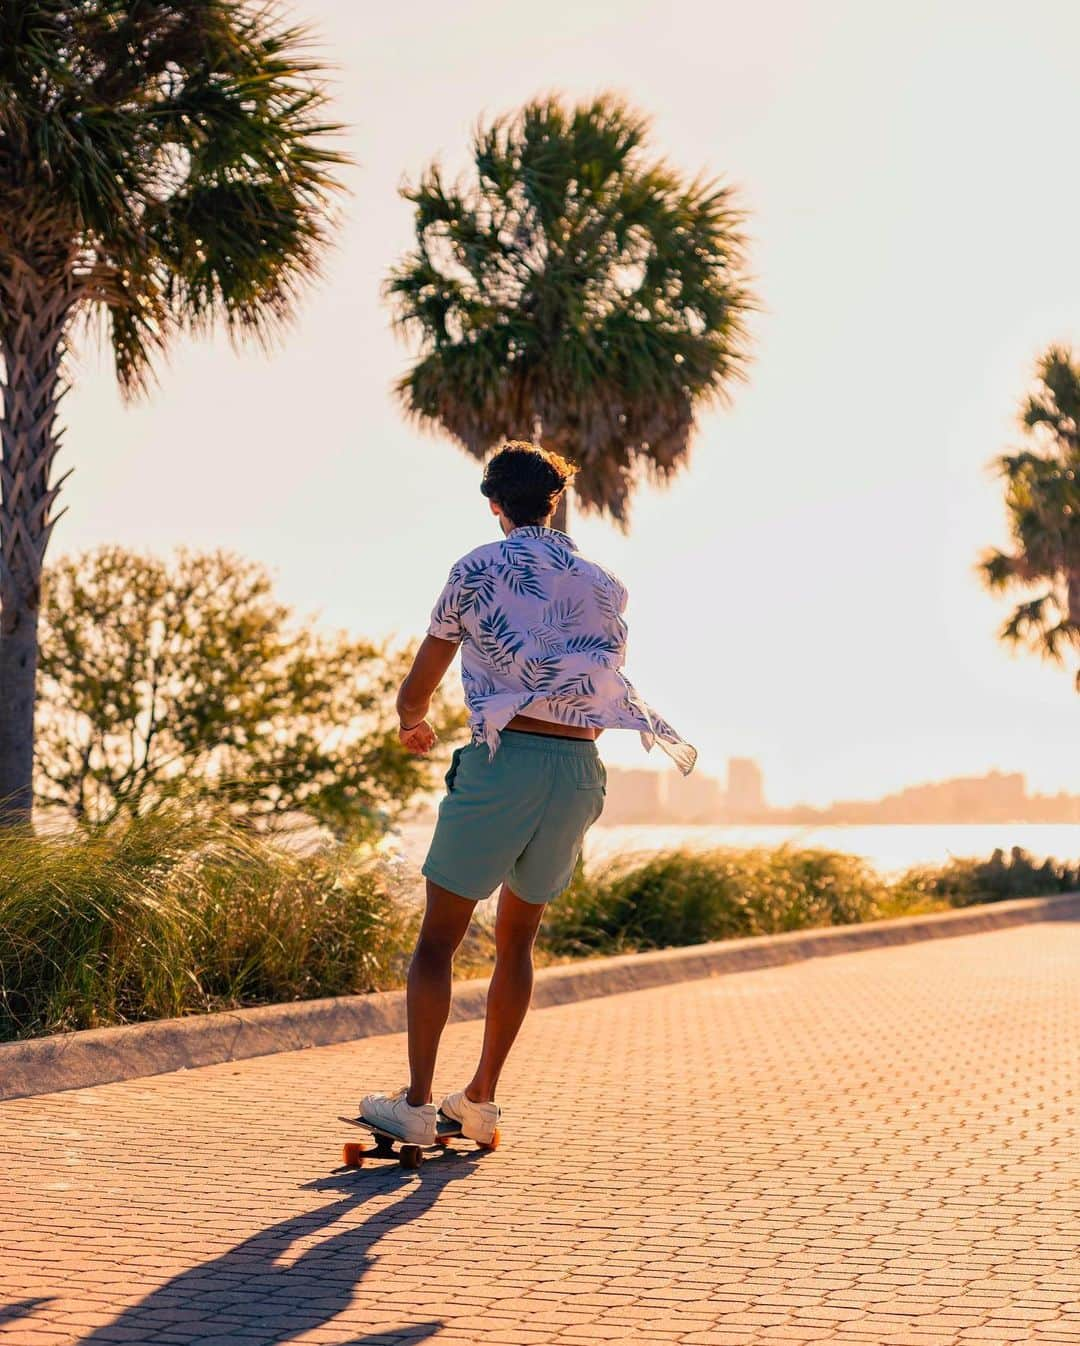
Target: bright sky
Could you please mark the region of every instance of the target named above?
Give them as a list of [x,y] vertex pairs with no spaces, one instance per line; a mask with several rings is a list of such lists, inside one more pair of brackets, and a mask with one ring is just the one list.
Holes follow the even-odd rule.
[[[1024,770],[1037,790],[1075,789],[1078,703],[1068,674],[1007,653],[994,639],[1006,606],[981,592],[972,568],[982,546],[1006,541],[1000,491],[985,464],[1015,439],[1014,416],[1038,352],[1053,340],[1080,340],[1080,178],[1072,163],[1080,108],[1080,8],[1071,0],[914,0],[890,7],[858,0],[676,0],[507,6],[502,0],[370,5],[348,0],[296,0],[336,65],[336,109],[356,160],[340,243],[295,327],[276,352],[234,354],[224,341],[178,348],[150,403],[122,408],[105,362],[81,353],[62,466],[75,466],[53,548],[70,552],[108,540],[165,552],[177,544],[229,547],[272,566],[284,599],[358,634],[420,635],[452,559],[498,533],[478,489],[479,467],[447,441],[422,437],[403,422],[388,392],[409,353],[392,335],[378,285],[411,238],[410,211],[395,189],[434,157],[461,168],[473,123],[554,88],[578,98],[613,88],[655,117],[655,148],[691,174],[702,168],[736,183],[752,216],[752,262],[765,310],[756,323],[756,364],[733,409],[704,416],[688,469],[672,488],[638,495],[630,537],[590,519],[571,525],[580,547],[620,573],[631,590],[629,672],[643,694],[701,751],[700,769],[721,776],[728,755],[757,757],[773,803],[874,795],[912,783],[993,768]],[[601,742],[608,762],[674,769],[658,749],[647,758],[635,734],[611,731]]]

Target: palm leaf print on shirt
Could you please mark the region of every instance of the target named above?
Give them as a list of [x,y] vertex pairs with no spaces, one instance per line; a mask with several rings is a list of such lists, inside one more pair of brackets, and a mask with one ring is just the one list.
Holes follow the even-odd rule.
[[581,726],[599,725],[600,721],[595,714],[595,688],[591,675],[584,673],[579,673],[559,683],[557,689],[546,697],[546,701],[556,718],[565,720],[569,723]]
[[595,580],[591,586],[597,605],[604,617],[612,621],[619,618],[623,602],[623,591],[608,580]]
[[595,696],[595,688],[592,676],[586,672],[577,673],[560,683],[557,689],[558,694],[574,695],[586,697]]
[[517,653],[522,647],[524,640],[517,633],[503,609],[497,607],[481,619],[478,625],[479,643],[484,656],[498,671],[505,672],[513,665]]
[[540,545],[555,569],[565,571],[574,570],[576,563],[574,554],[565,544],[553,539],[543,538]]
[[497,695],[499,689],[493,680],[489,677],[475,674],[463,659],[461,670],[461,679],[467,702],[474,700],[481,701]]
[[459,632],[460,628],[457,609],[453,593],[448,586],[440,597],[432,614],[432,623],[443,629],[449,624],[452,630]]
[[583,602],[569,599],[561,599],[547,605],[544,609],[541,622],[534,628],[532,633],[536,641],[545,651],[549,652],[565,646],[568,632],[581,620],[583,609]]
[[604,636],[592,634],[584,634],[572,637],[566,641],[563,647],[567,653],[578,654],[584,654],[597,663],[606,663],[609,656],[616,653],[616,647]]
[[459,608],[462,613],[489,605],[494,598],[496,587],[495,580],[487,564],[483,560],[461,562],[461,577],[459,587]]
[[537,569],[518,553],[510,553],[511,559],[508,564],[498,568],[500,576],[510,592],[516,596],[526,596],[536,598],[545,598],[547,592],[541,580]]
[[559,674],[561,662],[559,655],[552,654],[528,658],[522,666],[521,677],[523,687],[530,691],[543,691],[553,686]]
[[592,710],[590,701],[588,697],[556,694],[545,697],[546,704],[554,718],[581,727],[602,727],[602,719]]

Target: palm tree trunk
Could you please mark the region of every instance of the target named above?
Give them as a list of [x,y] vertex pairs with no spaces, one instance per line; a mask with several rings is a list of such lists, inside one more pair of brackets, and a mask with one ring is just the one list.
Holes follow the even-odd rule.
[[63,394],[60,376],[66,320],[74,299],[74,280],[69,276],[49,284],[21,259],[8,257],[0,274],[0,359],[2,363],[0,434],[0,825],[28,824],[31,817],[35,703],[41,573],[47,542],[56,520],[49,514],[63,479],[50,487],[50,471],[60,443],[55,426],[57,406]]

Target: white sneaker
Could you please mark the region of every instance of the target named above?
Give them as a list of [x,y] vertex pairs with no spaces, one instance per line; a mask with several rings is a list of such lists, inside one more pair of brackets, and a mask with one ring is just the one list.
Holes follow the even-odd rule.
[[483,1145],[492,1145],[495,1141],[495,1136],[500,1116],[500,1109],[492,1102],[477,1103],[469,1099],[464,1090],[449,1095],[443,1100],[440,1110],[445,1116],[461,1123],[462,1135]]
[[403,1087],[396,1094],[372,1093],[362,1099],[360,1107],[362,1117],[395,1135],[399,1135],[406,1143],[431,1146],[435,1144],[436,1134],[437,1111],[433,1103],[414,1107],[406,1101],[407,1087]]

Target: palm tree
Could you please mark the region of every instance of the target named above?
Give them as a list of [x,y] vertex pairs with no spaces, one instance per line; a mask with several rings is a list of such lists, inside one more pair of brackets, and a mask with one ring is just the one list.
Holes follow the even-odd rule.
[[1033,442],[1045,444],[1043,451],[1033,448],[999,457],[995,463],[1006,483],[1005,497],[1014,547],[1010,553],[991,548],[979,564],[984,581],[992,591],[1022,590],[1025,594],[999,633],[1010,644],[1022,643],[1053,662],[1062,663],[1067,650],[1080,650],[1080,364],[1068,348],[1051,347],[1038,362],[1038,385],[1024,406],[1020,422]]
[[179,332],[204,332],[220,321],[235,335],[266,337],[292,313],[300,286],[314,274],[327,231],[327,209],[341,155],[327,145],[318,65],[304,54],[307,33],[281,23],[272,7],[252,0],[0,0],[0,394],[2,401],[0,479],[0,819],[11,822],[30,818],[40,575],[62,480],[51,476],[61,437],[57,419],[69,340],[79,315],[99,315],[111,342],[119,384],[128,396],[146,389],[154,363]]
[[423,428],[443,430],[479,460],[501,439],[533,437],[577,463],[576,498],[584,509],[608,516],[625,530],[631,493],[642,472],[655,482],[667,481],[685,462],[699,406],[726,395],[747,359],[744,319],[752,304],[744,276],[743,218],[728,188],[700,178],[687,182],[665,163],[644,157],[648,122],[612,96],[569,109],[553,96],[477,130],[472,145],[475,179],[450,187],[436,164],[402,194],[415,206],[416,246],[391,274],[386,287],[400,328],[418,340],[421,356],[396,387],[405,409]]

